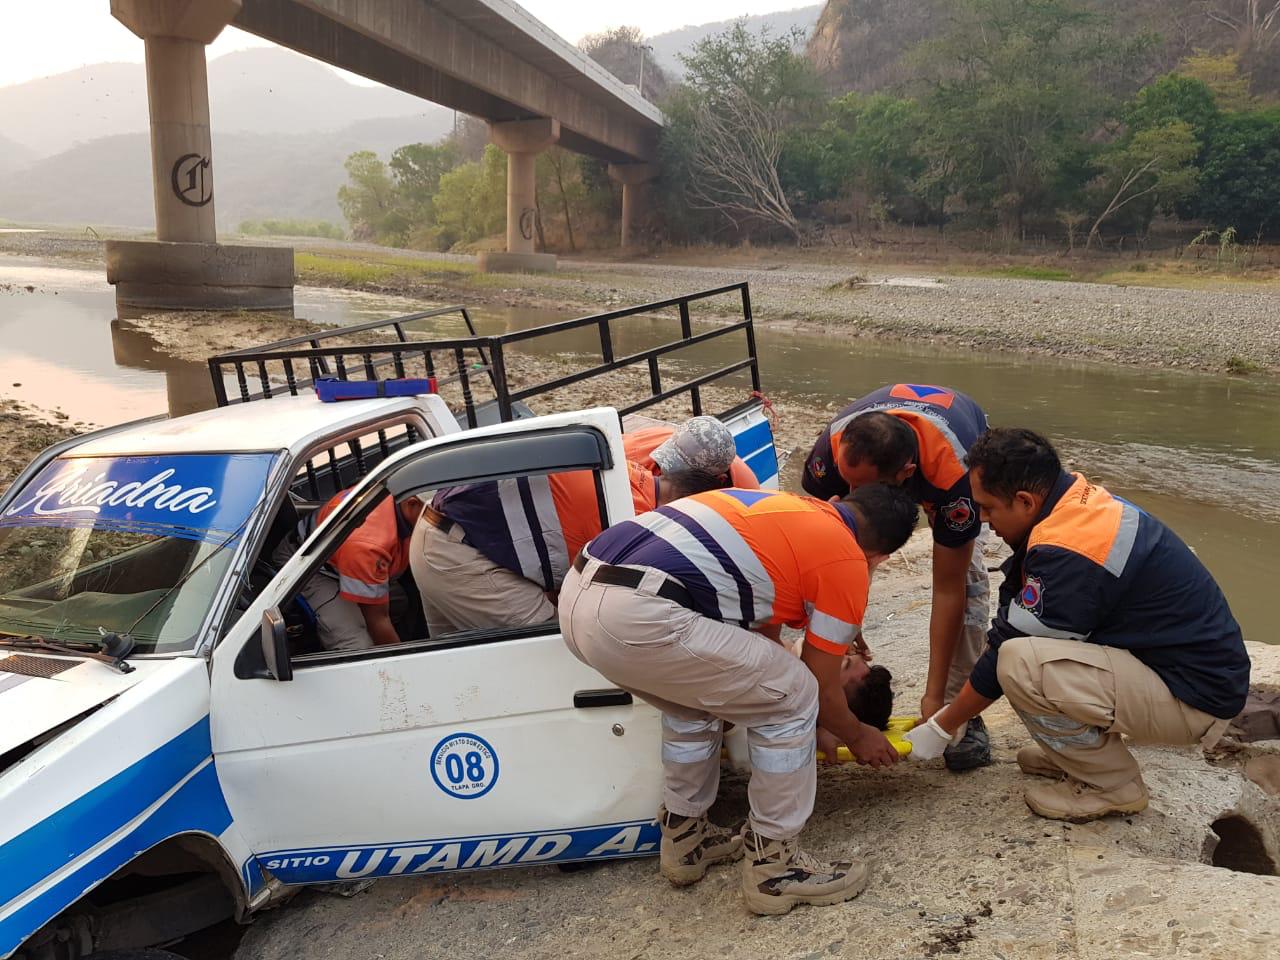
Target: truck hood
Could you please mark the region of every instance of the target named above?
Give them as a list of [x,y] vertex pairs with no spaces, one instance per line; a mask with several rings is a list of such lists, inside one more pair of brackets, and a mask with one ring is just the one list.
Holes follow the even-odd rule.
[[60,725],[109,701],[161,669],[167,660],[138,660],[130,663],[136,668],[130,674],[123,674],[98,661],[66,656],[0,648],[0,755],[46,734]]

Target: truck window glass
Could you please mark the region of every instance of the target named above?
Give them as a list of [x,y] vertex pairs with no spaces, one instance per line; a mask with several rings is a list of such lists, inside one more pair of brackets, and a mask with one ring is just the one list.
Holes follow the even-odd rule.
[[248,523],[261,502],[275,454],[203,454],[154,457],[59,458],[53,461],[24,487],[0,516],[0,633],[65,641],[98,639],[100,629],[133,634],[137,653],[178,653],[192,649]]

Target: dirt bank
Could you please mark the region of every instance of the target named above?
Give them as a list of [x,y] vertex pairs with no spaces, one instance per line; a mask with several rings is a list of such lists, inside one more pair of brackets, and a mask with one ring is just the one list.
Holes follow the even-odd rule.
[[[741,905],[735,870],[718,868],[697,886],[677,891],[660,878],[653,859],[604,864],[568,875],[550,867],[382,882],[351,900],[312,891],[256,922],[243,941],[237,960],[345,960],[352,957],[403,960],[464,955],[542,960],[566,958],[835,958],[882,960],[956,955],[976,958],[1113,960],[1120,957],[1268,958],[1280,934],[1280,879],[1240,873],[1211,864],[1236,862],[1243,850],[1219,842],[1211,825],[1237,814],[1273,832],[1280,824],[1275,802],[1241,776],[1232,760],[1205,761],[1196,750],[1140,749],[1153,804],[1143,814],[1079,827],[1032,816],[1021,798],[1025,782],[1012,759],[1026,732],[1004,701],[987,713],[997,757],[994,766],[965,775],[948,774],[937,761],[876,772],[851,766],[820,770],[817,808],[804,837],[813,850],[829,857],[861,855],[874,865],[871,887],[852,903],[768,920],[750,916]],[[922,690],[927,643],[928,539],[922,533],[877,575],[866,635],[879,660],[894,672],[900,711],[912,712]],[[726,823],[745,815],[745,782],[727,773],[714,816]],[[1280,678],[1280,650],[1254,647],[1264,677]]]
[[65,415],[42,410],[21,402],[0,398],[0,494],[4,491],[22,469],[43,449],[57,442],[90,429],[90,424],[70,423]]
[[[1280,301],[1277,282],[1239,283],[1224,279],[1210,290],[997,277],[920,274],[921,265],[806,255],[800,251],[774,251],[765,263],[727,251],[701,253],[696,264],[681,254],[628,263],[563,259],[556,274],[539,276],[478,274],[471,258],[299,239],[299,282],[415,297],[429,301],[545,308],[589,314],[613,306],[663,299],[679,293],[745,280],[751,283],[756,319],[763,324],[821,327],[843,337],[870,337],[1125,363],[1237,372],[1280,370],[1280,326],[1274,322]],[[95,238],[51,232],[36,234],[0,234],[0,252],[88,259],[102,256]]]

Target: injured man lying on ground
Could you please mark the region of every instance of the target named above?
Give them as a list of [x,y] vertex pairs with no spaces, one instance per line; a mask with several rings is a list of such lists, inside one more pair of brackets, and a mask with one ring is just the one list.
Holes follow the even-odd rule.
[[[882,731],[888,729],[894,701],[891,672],[885,666],[869,664],[863,656],[855,654],[844,659],[840,679],[850,711],[859,721]],[[745,728],[726,725],[724,738],[731,766],[742,773],[751,770]],[[838,741],[827,731],[819,727],[817,731],[817,750],[824,758],[821,762],[828,764],[837,764]],[[796,644],[793,651],[798,656],[802,641]]]

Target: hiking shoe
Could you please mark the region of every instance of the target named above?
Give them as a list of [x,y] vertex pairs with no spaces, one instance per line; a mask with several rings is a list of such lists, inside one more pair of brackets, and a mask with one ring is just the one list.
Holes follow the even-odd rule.
[[799,849],[798,839],[778,840],[762,837],[749,829],[745,831],[746,854],[741,867],[744,899],[749,909],[758,915],[779,915],[787,913],[797,904],[833,905],[855,898],[867,885],[870,869],[861,861],[824,862]]
[[964,736],[958,743],[945,749],[944,758],[946,768],[954,772],[964,771],[992,764],[992,757],[988,732],[981,717],[974,717],[968,722]]
[[1131,814],[1140,812],[1147,807],[1149,795],[1140,775],[1135,780],[1108,791],[1070,777],[1059,783],[1038,785],[1025,791],[1025,800],[1033,812],[1045,818],[1081,823],[1113,814]]
[[1029,775],[1046,777],[1054,779],[1063,779],[1067,774],[1053,762],[1050,754],[1036,742],[1031,742],[1020,748],[1016,756],[1017,763],[1023,772]]
[[686,886],[701,880],[711,865],[739,859],[743,852],[743,837],[737,832],[715,825],[704,815],[700,817],[684,817],[669,812],[664,807],[660,808],[658,817],[661,831],[660,856],[660,871],[674,886]]

